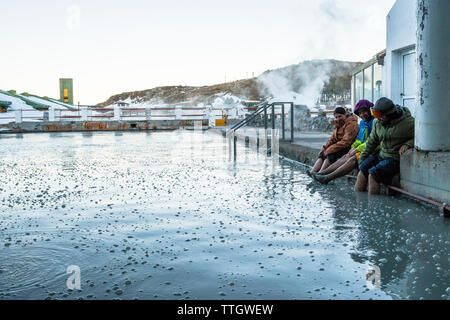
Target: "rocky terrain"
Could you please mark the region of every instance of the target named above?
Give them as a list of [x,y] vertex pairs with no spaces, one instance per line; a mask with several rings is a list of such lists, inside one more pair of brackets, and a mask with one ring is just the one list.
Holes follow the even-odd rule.
[[306,102],[313,101],[327,100],[331,98],[336,100],[348,98],[350,93],[350,72],[360,64],[359,62],[351,62],[332,60],[313,60],[273,70],[266,71],[258,77],[230,82],[209,86],[194,87],[188,86],[167,86],[139,91],[120,93],[97,105],[104,107],[120,102],[127,102],[134,105],[139,104],[184,104],[194,105],[203,104],[213,104],[217,97],[224,96],[232,97],[243,100],[258,100],[269,97],[283,99],[287,96],[290,100],[298,94],[300,99],[297,103],[310,104]]
[[104,102],[98,104],[98,106],[107,106],[122,101],[131,100],[136,103],[149,102],[166,104],[181,103],[197,104],[201,103],[208,104],[213,102],[218,95],[229,93],[243,99],[258,100],[262,97],[260,93],[263,92],[263,86],[255,79],[242,80],[209,86],[194,87],[188,86],[168,86],[138,91],[122,93],[111,97]]

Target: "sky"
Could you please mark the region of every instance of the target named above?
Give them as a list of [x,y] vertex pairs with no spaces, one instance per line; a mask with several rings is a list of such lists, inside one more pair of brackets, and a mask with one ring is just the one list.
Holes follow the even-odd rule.
[[59,98],[59,78],[74,78],[74,100],[84,105],[101,103],[114,94],[169,85],[185,85],[200,86],[232,81],[258,75],[265,71],[313,59],[333,59],[364,62],[386,47],[386,16],[396,0],[229,0],[225,1],[207,0],[70,0],[0,0],[0,89],[18,91]]

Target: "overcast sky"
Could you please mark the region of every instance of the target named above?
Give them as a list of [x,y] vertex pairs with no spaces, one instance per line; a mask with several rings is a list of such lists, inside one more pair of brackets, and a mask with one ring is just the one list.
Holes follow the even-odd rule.
[[59,77],[70,77],[74,79],[74,90],[75,102],[91,104],[102,102],[112,95],[127,91],[142,90],[164,85],[207,85],[229,81],[258,75],[263,71],[297,63],[303,60],[330,58],[349,61],[366,61],[385,47],[385,32],[386,15],[396,0],[192,0],[188,1],[176,0],[71,0],[0,0],[0,89],[7,90],[12,89],[59,98]]

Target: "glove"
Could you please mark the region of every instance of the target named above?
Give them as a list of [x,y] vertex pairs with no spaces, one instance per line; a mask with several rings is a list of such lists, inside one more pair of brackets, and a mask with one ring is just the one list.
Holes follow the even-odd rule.
[[360,140],[356,140],[352,145],[352,148],[355,149],[356,149],[362,144]]
[[364,143],[360,143],[356,149],[356,152],[362,153],[366,144]]

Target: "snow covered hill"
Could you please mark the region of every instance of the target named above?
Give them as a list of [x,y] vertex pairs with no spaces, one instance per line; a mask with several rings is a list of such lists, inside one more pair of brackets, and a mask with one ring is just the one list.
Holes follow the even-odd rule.
[[196,87],[188,86],[168,86],[139,91],[127,92],[113,96],[104,102],[98,104],[98,106],[105,107],[124,103],[131,108],[159,105],[163,106],[170,105],[209,106],[224,106],[242,103],[246,101],[257,101],[267,98],[280,101],[293,101],[297,104],[307,105],[311,110],[322,95],[349,96],[350,90],[351,71],[361,63],[332,60],[313,60],[273,70],[269,70],[255,78],[241,80],[209,86]]

